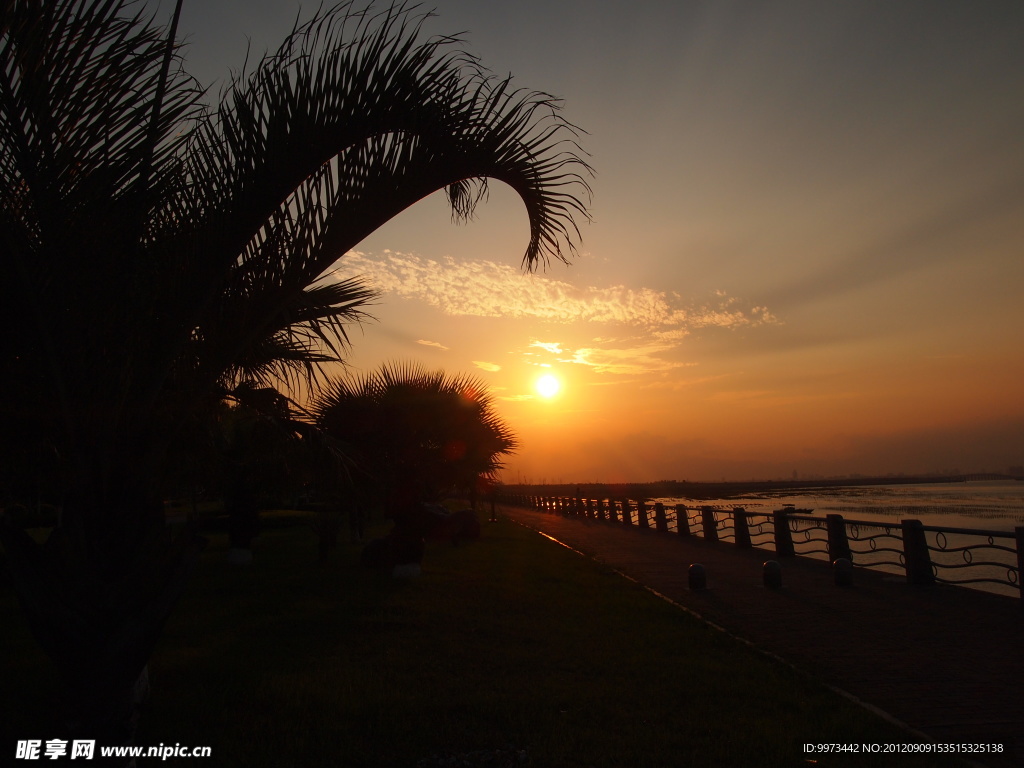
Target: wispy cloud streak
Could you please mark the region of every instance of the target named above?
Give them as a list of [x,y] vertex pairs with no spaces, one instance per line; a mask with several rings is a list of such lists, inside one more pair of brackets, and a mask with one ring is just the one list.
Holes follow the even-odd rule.
[[687,304],[677,294],[648,288],[608,287],[589,286],[580,288],[565,282],[537,275],[524,274],[512,266],[485,260],[459,261],[449,258],[434,260],[411,254],[386,251],[376,256],[352,250],[339,263],[338,275],[346,277],[360,274],[382,292],[422,301],[452,316],[527,318],[566,323],[586,322],[623,324],[640,327],[654,333],[663,341],[679,340],[699,328],[732,328],[770,324],[779,322],[765,306],[742,307],[738,299],[720,291],[708,301]]
[[598,373],[607,373],[623,375],[638,375],[664,372],[693,365],[693,363],[668,360],[661,356],[675,348],[670,344],[653,344],[644,346],[617,349],[581,348],[574,351],[572,357],[560,361],[580,364],[591,368]]

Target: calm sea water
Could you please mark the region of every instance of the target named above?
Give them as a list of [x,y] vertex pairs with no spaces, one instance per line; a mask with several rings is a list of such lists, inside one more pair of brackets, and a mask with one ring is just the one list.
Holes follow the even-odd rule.
[[712,506],[723,510],[739,506],[750,512],[770,512],[789,504],[801,509],[811,509],[815,515],[838,513],[848,518],[893,523],[906,518],[919,519],[926,525],[1009,531],[1024,524],[1024,481],[978,481],[970,482],[898,485],[857,486],[820,489],[810,488],[805,491],[786,491],[748,494],[740,497],[699,501],[685,498],[656,499],[668,505],[684,503],[688,506]]

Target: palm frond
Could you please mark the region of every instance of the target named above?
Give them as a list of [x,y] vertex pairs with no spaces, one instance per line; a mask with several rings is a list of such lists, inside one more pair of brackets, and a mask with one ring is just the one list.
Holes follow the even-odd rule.
[[225,95],[216,117],[216,130],[197,133],[195,156],[216,164],[216,171],[197,171],[196,194],[223,202],[221,226],[234,235],[244,264],[253,271],[264,269],[265,244],[287,232],[290,272],[308,279],[321,274],[340,256],[389,219],[432,192],[447,188],[455,218],[467,218],[486,195],[486,178],[495,178],[512,186],[525,202],[532,230],[524,261],[530,268],[552,256],[566,261],[580,236],[575,219],[585,218],[589,169],[575,142],[581,132],[558,115],[558,102],[546,94],[512,91],[508,79],[494,81],[448,37],[419,41],[421,19],[411,19],[401,6],[377,15],[358,13],[348,2],[296,29],[277,53],[264,58],[247,79],[240,77]]

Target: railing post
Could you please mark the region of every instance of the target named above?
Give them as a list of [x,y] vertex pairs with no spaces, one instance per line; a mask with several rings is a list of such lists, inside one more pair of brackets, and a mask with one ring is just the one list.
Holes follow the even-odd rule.
[[656,529],[661,532],[667,532],[668,528],[666,513],[663,503],[657,502],[654,507],[655,513],[655,521]]
[[718,541],[717,521],[716,521],[713,508],[709,506],[702,506],[701,510],[703,534],[704,538],[709,541]]
[[676,504],[677,535],[689,537],[691,534],[687,509],[686,504]]
[[637,504],[637,523],[640,528],[649,528],[649,522],[647,512],[647,506],[645,501],[639,500]]
[[737,547],[744,548],[751,548],[752,546],[749,529],[747,513],[743,507],[735,507],[733,510],[735,537],[735,543]]
[[1021,607],[1024,608],[1024,526],[1015,526],[1015,533],[1017,556],[1017,583],[1020,595],[1021,603]]
[[614,498],[608,498],[608,508],[609,520],[612,522],[618,522],[619,520],[617,504]]
[[774,534],[776,554],[780,557],[791,557],[795,556],[795,551],[790,528],[788,514],[789,510],[785,509],[773,511]]
[[597,519],[595,506],[594,499],[588,498],[585,503],[586,503],[586,514],[587,518],[592,520]]
[[849,545],[845,521],[841,514],[827,514],[826,518],[829,560],[833,562],[840,558],[852,561],[852,553]]
[[906,575],[908,583],[916,585],[929,585],[934,583],[934,575],[924,529],[921,521],[914,519],[901,520]]
[[596,516],[599,521],[606,521],[606,511],[605,504],[603,499],[596,499]]
[[632,526],[632,513],[630,501],[627,497],[622,500],[622,523],[627,526]]

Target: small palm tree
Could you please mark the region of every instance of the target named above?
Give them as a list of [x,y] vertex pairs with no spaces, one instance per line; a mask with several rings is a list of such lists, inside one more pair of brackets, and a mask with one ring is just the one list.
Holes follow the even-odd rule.
[[455,218],[466,219],[485,193],[488,177],[509,184],[523,199],[531,223],[525,266],[571,255],[588,192],[572,126],[559,117],[551,97],[512,90],[508,80],[493,80],[449,37],[422,40],[419,21],[400,6],[377,13],[344,3],[295,28],[280,48],[228,83],[216,108],[207,107],[205,91],[184,71],[175,32],[181,0],[165,30],[125,0],[0,0],[0,304],[0,444],[4,498],[19,494],[18,474],[37,469],[62,507],[61,522],[42,549],[10,523],[0,526],[12,578],[35,634],[58,667],[68,693],[69,717],[85,733],[109,743],[130,738],[133,690],[199,548],[194,537],[164,547],[161,493],[184,436],[201,427],[227,392],[243,382],[316,385],[318,365],[342,357],[348,323],[359,320],[372,294],[358,281],[323,281],[334,261],[393,216],[435,190],[446,189]]
[[421,496],[438,498],[460,490],[473,492],[481,479],[494,480],[503,456],[514,452],[518,444],[514,436],[494,410],[492,399],[481,380],[465,375],[448,376],[442,371],[428,371],[415,364],[384,365],[376,373],[360,378],[336,378],[326,384],[310,407],[316,426],[332,439],[349,446],[349,453],[362,463],[363,470],[380,488],[414,487]]

